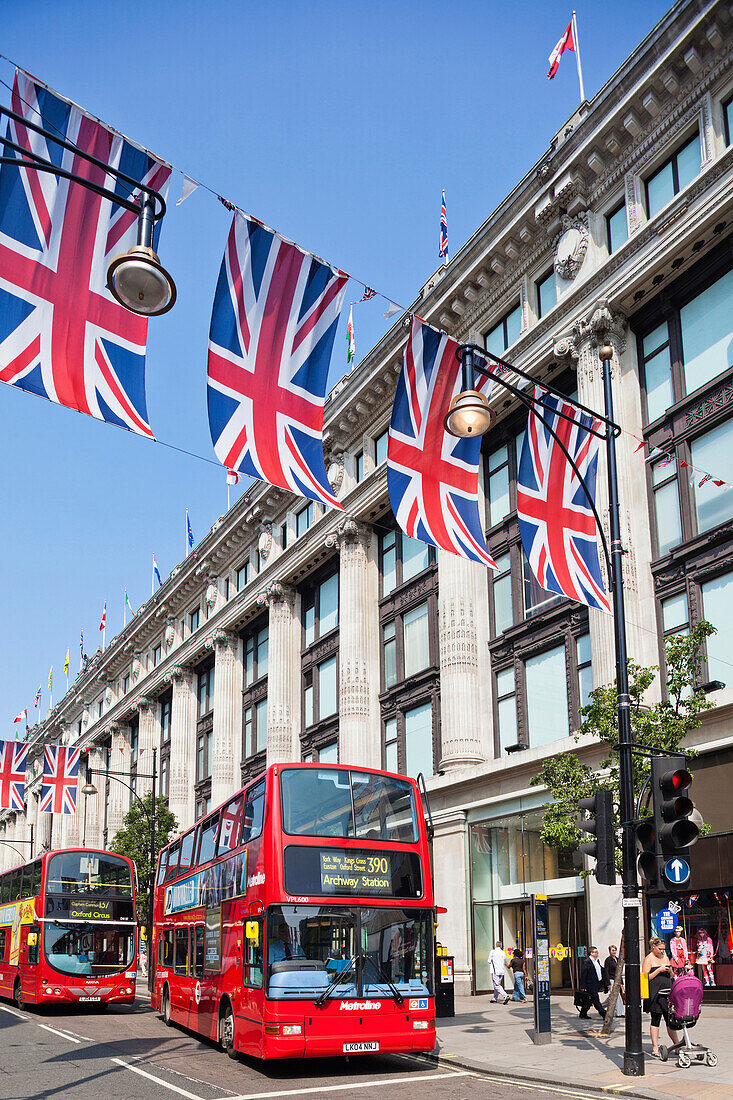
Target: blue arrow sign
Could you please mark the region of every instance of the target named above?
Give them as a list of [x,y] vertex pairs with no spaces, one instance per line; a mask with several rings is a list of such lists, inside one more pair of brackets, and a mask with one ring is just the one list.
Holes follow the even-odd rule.
[[686,861],[677,857],[665,863],[664,873],[667,879],[676,885],[680,885],[686,882],[690,877],[691,871],[690,866]]

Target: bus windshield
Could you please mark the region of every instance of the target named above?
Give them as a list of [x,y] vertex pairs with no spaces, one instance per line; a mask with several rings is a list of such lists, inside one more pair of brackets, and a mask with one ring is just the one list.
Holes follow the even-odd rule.
[[52,924],[47,922],[43,934],[46,961],[55,969],[66,974],[94,976],[112,975],[126,968],[133,960],[135,934],[133,928],[125,928],[87,924],[58,922]]
[[[431,944],[432,912],[424,910],[407,910],[392,907],[310,906],[273,906],[268,912],[266,939],[267,953],[268,993],[271,998],[288,998],[321,995],[333,985],[332,996],[339,998],[360,997],[391,997],[395,989],[410,997],[429,996],[432,988]],[[343,981],[333,981],[341,974]]]
[[417,818],[413,788],[409,782],[390,776],[355,771],[350,769],[286,768],[281,774],[282,825],[284,831],[291,835],[345,838],[412,843],[417,842]]
[[132,873],[129,865],[122,859],[110,854],[93,853],[78,851],[68,851],[53,856],[48,860],[46,887],[47,892],[55,894],[109,896],[131,898],[133,891]]

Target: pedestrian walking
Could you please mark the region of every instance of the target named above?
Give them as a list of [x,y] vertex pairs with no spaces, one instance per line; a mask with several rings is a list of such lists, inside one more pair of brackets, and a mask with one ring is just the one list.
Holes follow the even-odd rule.
[[664,941],[658,937],[652,937],[649,942],[650,950],[642,963],[642,973],[647,974],[649,981],[649,999],[643,1006],[651,1014],[650,1035],[652,1043],[652,1057],[660,1058],[659,1035],[661,1020],[663,1016],[673,1045],[679,1042],[679,1035],[670,1028],[668,1000],[671,989],[673,970],[670,960],[666,954]]
[[492,1002],[499,1001],[504,1004],[508,1003],[509,998],[504,988],[503,984],[505,972],[505,955],[501,941],[497,941],[494,948],[490,953],[488,959],[490,966],[493,988],[493,993]]
[[[613,987],[617,973],[618,959],[617,953],[618,949],[616,945],[609,945],[608,950],[609,953],[603,965],[603,971],[606,984],[609,991]],[[623,1016],[625,1001],[623,983],[619,990],[619,995],[616,1003],[615,1016]]]
[[514,976],[514,987],[512,995],[512,1000],[520,1002],[526,1002],[526,995],[525,990],[527,978],[526,962],[524,956],[523,949],[515,948],[513,952],[513,956],[509,964]]
[[607,988],[601,965],[598,958],[598,950],[595,946],[591,948],[582,968],[579,989],[587,995],[583,1006],[580,1012],[580,1018],[588,1019],[588,1009],[592,1006],[596,1008],[601,1018],[606,1018],[599,997],[599,992]]

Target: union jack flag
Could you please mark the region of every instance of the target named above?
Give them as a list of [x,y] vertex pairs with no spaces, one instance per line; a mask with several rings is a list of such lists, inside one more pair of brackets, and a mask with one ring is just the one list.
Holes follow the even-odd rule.
[[40,812],[72,814],[76,813],[77,782],[79,767],[80,749],[62,746],[46,746],[44,750],[44,769],[40,803],[39,808]]
[[[523,547],[534,576],[543,588],[610,613],[610,604],[604,588],[598,556],[596,520],[581,483],[550,431],[532,407],[529,414],[522,450],[517,488],[517,510]],[[534,400],[541,401],[540,414],[557,435],[575,462],[591,494],[595,496],[599,441],[588,429],[600,427],[599,422],[569,404],[537,387]],[[567,421],[559,412],[571,418]]]
[[[74,182],[7,164],[0,173],[0,380],[97,418],[152,438],[147,416],[144,378],[147,318],[133,314],[115,301],[105,285],[108,262],[136,242],[136,216]],[[171,170],[18,70],[12,94],[12,110],[135,179],[165,194]],[[128,198],[128,186],[20,123],[10,120],[6,136],[28,151]],[[21,157],[5,146],[5,154]]]
[[448,257],[448,252],[447,210],[446,209],[445,193],[443,189],[442,194],[442,198],[440,218],[439,256],[439,258]]
[[242,820],[243,806],[243,795],[223,808],[222,812],[218,845],[218,851],[233,850],[240,843],[240,828]]
[[[446,432],[443,421],[451,400],[461,389],[461,368],[456,355],[457,343],[414,316],[393,406],[388,441],[388,487],[390,502],[397,521],[407,535],[495,568],[496,564],[487,549],[478,507],[478,474],[481,438],[459,439]],[[484,378],[476,387],[485,390],[491,382]]]
[[22,810],[24,806],[24,791],[26,772],[26,761],[28,750],[28,745],[7,741],[0,741],[0,808]]
[[258,223],[235,212],[222,263],[211,322],[208,362],[208,407],[210,428],[216,454],[225,466],[336,508],[341,508],[329,485],[322,450],[323,410],[330,358],[348,278],[283,240]]

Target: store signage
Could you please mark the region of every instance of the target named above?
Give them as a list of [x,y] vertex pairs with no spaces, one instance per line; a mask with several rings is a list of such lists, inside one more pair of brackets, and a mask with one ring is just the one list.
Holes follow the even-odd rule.
[[663,909],[658,914],[658,927],[661,932],[669,932],[674,931],[677,921],[674,913],[669,909]]
[[531,896],[532,943],[535,965],[535,976],[533,997],[534,1007],[534,1031],[533,1040],[538,1046],[551,1042],[549,917],[547,896],[535,894]]

